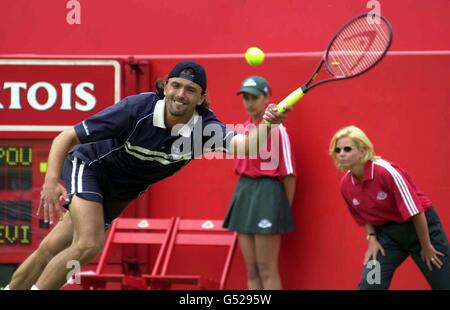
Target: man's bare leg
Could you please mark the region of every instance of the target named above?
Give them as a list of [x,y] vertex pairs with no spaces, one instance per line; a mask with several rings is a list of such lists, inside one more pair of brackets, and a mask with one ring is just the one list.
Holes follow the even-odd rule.
[[9,285],[10,289],[19,290],[29,290],[33,284],[35,284],[37,280],[50,260],[56,255],[67,247],[72,243],[73,233],[73,227],[70,215],[70,212],[66,212],[62,221],[58,222],[57,224],[42,241],[39,246],[20,266],[14,273]]
[[104,228],[103,208],[101,204],[85,200],[75,195],[72,200],[70,207],[71,218],[74,230],[74,236],[72,244],[66,249],[62,251],[51,260],[47,265],[41,275],[36,282],[36,286],[40,289],[59,289],[67,282],[66,278],[71,266],[67,264],[72,261],[78,261],[81,266],[88,263],[100,252],[103,247],[105,235]]

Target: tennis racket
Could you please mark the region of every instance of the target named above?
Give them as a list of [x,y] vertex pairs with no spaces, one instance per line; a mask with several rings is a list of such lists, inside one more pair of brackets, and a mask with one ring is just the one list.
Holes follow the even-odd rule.
[[[392,41],[392,28],[390,22],[384,17],[377,14],[370,13],[368,14],[363,14],[352,19],[341,28],[331,40],[317,68],[311,76],[309,80],[299,88],[295,90],[277,105],[278,112],[285,112],[286,107],[292,106],[302,98],[307,92],[316,87],[325,83],[335,81],[349,79],[365,73],[376,65],[384,57],[390,46]],[[316,80],[323,67],[329,75],[320,80]]]

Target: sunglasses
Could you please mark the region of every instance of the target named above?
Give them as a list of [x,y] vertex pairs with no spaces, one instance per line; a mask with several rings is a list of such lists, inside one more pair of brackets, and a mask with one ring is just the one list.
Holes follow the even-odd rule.
[[342,148],[338,147],[334,148],[334,152],[337,154],[341,153],[342,150],[343,152],[348,153],[352,151],[352,147],[348,146],[346,146]]

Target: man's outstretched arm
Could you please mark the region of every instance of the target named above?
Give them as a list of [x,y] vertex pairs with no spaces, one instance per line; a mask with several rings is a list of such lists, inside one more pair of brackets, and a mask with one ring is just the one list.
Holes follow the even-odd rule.
[[286,112],[292,111],[292,107],[288,107],[284,113],[278,112],[275,104],[269,104],[267,107],[263,116],[263,119],[269,122],[272,125],[267,125],[264,121],[260,123],[257,127],[251,130],[248,135],[242,134],[238,134],[233,137],[230,142],[230,153],[234,155],[250,156],[254,156],[264,144],[270,134],[271,127],[283,122],[286,118]]

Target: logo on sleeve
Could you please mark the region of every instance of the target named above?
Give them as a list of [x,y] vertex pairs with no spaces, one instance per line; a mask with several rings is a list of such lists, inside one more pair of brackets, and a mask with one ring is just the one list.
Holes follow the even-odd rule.
[[354,206],[360,205],[360,202],[355,198],[353,198],[352,203]]
[[378,192],[376,199],[377,197],[377,200],[385,200],[388,196],[389,195],[385,192],[382,191]]

